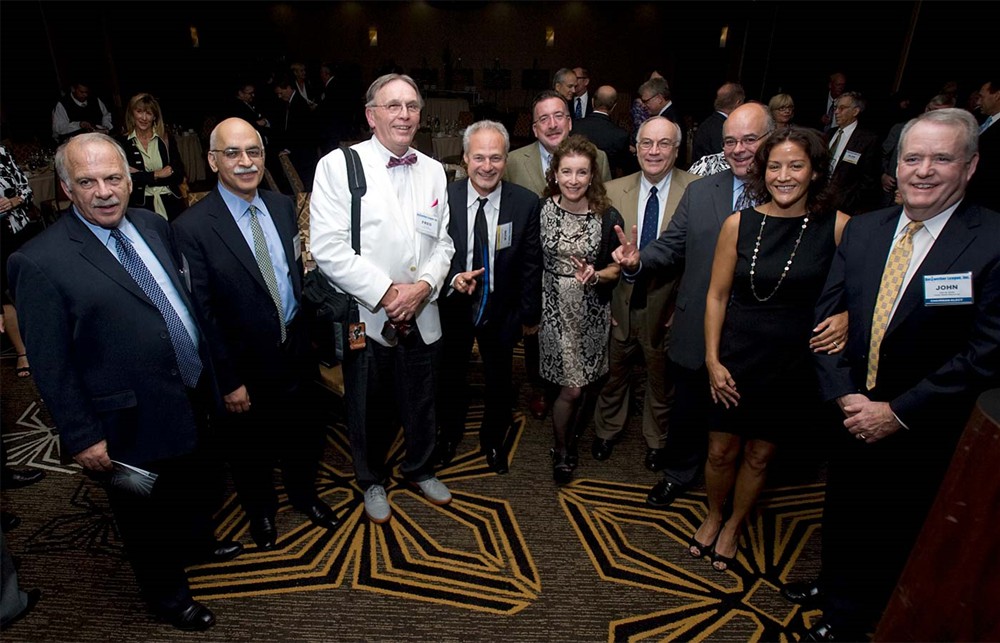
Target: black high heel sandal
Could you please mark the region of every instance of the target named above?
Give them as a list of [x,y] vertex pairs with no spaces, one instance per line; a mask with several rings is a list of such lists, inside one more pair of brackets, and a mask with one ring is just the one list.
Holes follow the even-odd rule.
[[569,460],[570,456],[559,454],[553,448],[550,452],[553,464],[553,479],[557,484],[562,485],[568,483],[572,480],[573,472],[575,468]]

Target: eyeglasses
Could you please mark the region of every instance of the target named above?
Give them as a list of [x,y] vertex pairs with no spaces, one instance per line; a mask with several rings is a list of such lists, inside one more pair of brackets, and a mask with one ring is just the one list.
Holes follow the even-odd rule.
[[232,161],[240,159],[245,152],[248,158],[256,160],[262,158],[265,152],[260,148],[256,147],[251,148],[244,149],[234,148],[227,148],[223,150],[209,150],[210,152],[218,154],[220,153],[228,160]]
[[387,104],[375,105],[377,107],[381,107],[387,111],[393,117],[400,115],[405,107],[408,112],[417,113],[421,112],[422,106],[417,102],[402,103],[396,102],[392,102]]
[[546,126],[553,121],[559,122],[564,120],[568,118],[569,114],[562,112],[557,112],[551,115],[547,114],[542,116],[535,120],[534,123]]
[[855,105],[851,104],[838,104],[840,105],[835,105],[834,110],[835,112],[840,111],[851,109],[855,107]]
[[748,135],[738,139],[731,137],[724,138],[723,143],[723,147],[726,149],[734,148],[738,143],[742,143],[743,146],[748,148],[753,146],[768,135],[770,131],[762,135]]
[[650,151],[654,146],[659,150],[663,150],[665,151],[679,144],[678,143],[669,139],[662,139],[658,141],[654,141],[650,139],[643,139],[638,142],[638,148],[644,151]]
[[657,93],[646,98],[644,98],[640,97],[640,100],[643,105],[648,105],[648,103],[654,99],[657,95]]

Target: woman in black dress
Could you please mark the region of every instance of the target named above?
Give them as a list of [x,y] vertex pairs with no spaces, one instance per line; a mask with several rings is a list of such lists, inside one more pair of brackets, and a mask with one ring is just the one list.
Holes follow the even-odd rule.
[[[847,316],[835,318],[814,329],[814,309],[848,215],[829,209],[827,191],[828,147],[814,130],[794,126],[773,132],[758,150],[748,188],[759,206],[735,213],[724,222],[717,244],[705,314],[706,362],[715,407],[710,423],[709,452],[705,469],[709,508],[708,516],[690,541],[689,553],[699,558],[712,549],[713,567],[725,571],[738,550],[739,529],[763,486],[767,466],[780,440],[791,432],[807,430],[820,414],[821,407],[810,350],[835,353],[843,348]],[[732,514],[724,520],[723,507],[732,492]]]

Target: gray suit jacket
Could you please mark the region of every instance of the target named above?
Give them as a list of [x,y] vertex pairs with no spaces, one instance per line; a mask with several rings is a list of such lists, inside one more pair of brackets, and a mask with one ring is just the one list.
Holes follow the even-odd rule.
[[[510,152],[503,180],[520,185],[542,196],[545,188],[545,181],[542,171],[541,157],[537,141],[526,146]],[[603,180],[607,182],[611,180],[611,176],[607,156],[604,151],[598,150],[597,160],[599,170]]]
[[[655,323],[649,324],[643,331],[651,345],[659,346],[664,339],[666,325],[674,311],[677,293],[678,279],[665,277],[647,270],[635,281],[620,280],[613,293],[612,302],[612,314],[617,323],[612,329],[612,335],[619,341],[628,340],[631,332],[629,311],[634,289],[641,288],[646,289],[646,307]],[[641,172],[630,175],[607,183],[607,193],[612,204],[623,216],[626,231],[637,225]],[[666,231],[689,184],[701,178],[674,167],[671,174],[670,187],[664,207],[664,214],[660,230],[661,235]]]
[[640,279],[645,271],[655,271],[659,279],[671,279],[682,271],[669,350],[670,359],[682,367],[695,370],[703,366],[705,353],[704,328],[705,302],[710,281],[712,264],[717,238],[725,219],[732,214],[733,174],[730,169],[692,183],[684,193],[665,233],[641,251]]

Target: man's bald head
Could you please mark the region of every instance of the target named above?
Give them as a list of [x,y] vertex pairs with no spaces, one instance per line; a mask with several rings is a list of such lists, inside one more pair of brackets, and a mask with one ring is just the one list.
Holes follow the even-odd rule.
[[610,112],[614,107],[618,100],[618,95],[616,90],[610,85],[605,85],[598,88],[594,95],[593,101],[594,109],[604,112]]

